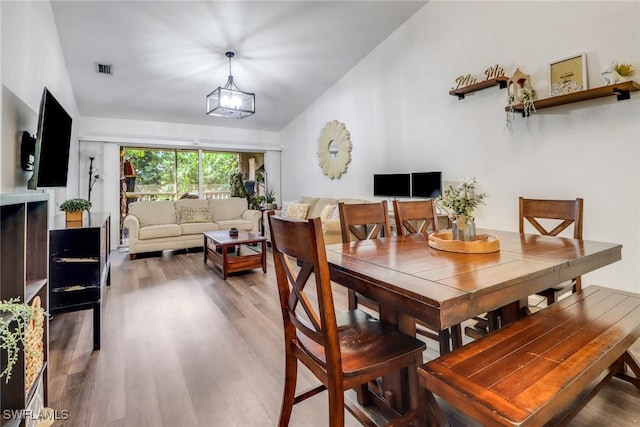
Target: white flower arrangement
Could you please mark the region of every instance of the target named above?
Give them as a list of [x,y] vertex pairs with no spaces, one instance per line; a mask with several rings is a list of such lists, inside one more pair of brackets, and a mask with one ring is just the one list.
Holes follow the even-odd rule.
[[457,215],[464,215],[466,218],[466,222],[473,222],[473,211],[481,204],[485,204],[483,200],[487,197],[487,193],[476,193],[476,186],[477,182],[475,177],[471,178],[467,177],[456,187],[450,185],[441,196],[436,199],[436,203],[450,214],[450,216]]

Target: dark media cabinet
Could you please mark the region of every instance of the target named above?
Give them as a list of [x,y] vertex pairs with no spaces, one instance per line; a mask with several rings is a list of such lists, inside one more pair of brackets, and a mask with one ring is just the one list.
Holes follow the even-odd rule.
[[93,309],[93,350],[100,350],[100,333],[101,303],[104,287],[110,285],[110,217],[108,213],[85,212],[82,223],[67,223],[63,214],[56,216],[50,230],[49,289],[50,293],[49,308],[51,314],[88,309]]

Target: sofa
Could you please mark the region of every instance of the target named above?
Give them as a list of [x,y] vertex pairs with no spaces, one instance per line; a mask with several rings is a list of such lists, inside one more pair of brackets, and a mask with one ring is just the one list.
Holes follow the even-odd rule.
[[[283,202],[281,211],[276,211],[276,214],[286,217],[299,219],[320,218],[322,222],[323,235],[326,245],[338,243],[342,243],[341,227],[339,213],[337,206],[339,202],[350,203],[370,203],[370,201],[361,199],[343,199],[312,197],[304,196],[295,201],[287,201]],[[268,224],[265,225],[268,230]]]
[[128,214],[124,219],[123,228],[128,230],[130,260],[136,258],[137,253],[152,252],[170,249],[183,249],[203,246],[203,232],[229,229],[234,228],[258,234],[261,215],[261,211],[249,209],[247,199],[234,197],[226,199],[183,199],[175,201],[144,201],[134,202],[129,205]]

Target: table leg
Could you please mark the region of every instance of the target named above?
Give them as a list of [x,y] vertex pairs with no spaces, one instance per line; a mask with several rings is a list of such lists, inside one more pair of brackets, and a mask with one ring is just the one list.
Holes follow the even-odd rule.
[[101,305],[99,301],[93,304],[93,350],[100,350],[101,332]]
[[204,240],[203,248],[204,258],[204,262],[206,265],[207,259],[207,251],[208,247],[207,243],[208,239],[205,235]]
[[500,322],[499,327],[502,328],[516,321],[524,316],[522,308],[527,306],[526,300],[519,300],[507,305],[500,308]]
[[[408,410],[410,405],[409,396],[409,388],[408,379],[399,372],[389,375],[383,377],[383,384],[384,396],[391,397],[393,408],[402,412]],[[397,326],[400,331],[411,336],[415,336],[415,319],[388,307],[381,305],[379,307],[380,319]]]
[[266,249],[266,242],[264,241],[262,241],[262,250],[261,248],[262,256],[262,264],[263,272],[266,273],[267,271]]
[[228,257],[227,246],[225,245],[221,245],[223,260],[222,267],[221,265],[222,270],[222,274],[223,280],[227,280],[228,261]]

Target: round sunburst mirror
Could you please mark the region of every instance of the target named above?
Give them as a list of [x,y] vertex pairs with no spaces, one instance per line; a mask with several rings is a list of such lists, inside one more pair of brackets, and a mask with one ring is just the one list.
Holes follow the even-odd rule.
[[348,165],[351,160],[351,155],[352,145],[350,139],[350,134],[343,122],[342,123],[335,120],[327,123],[321,131],[318,146],[317,153],[320,166],[325,174],[332,179],[339,179],[347,170]]

